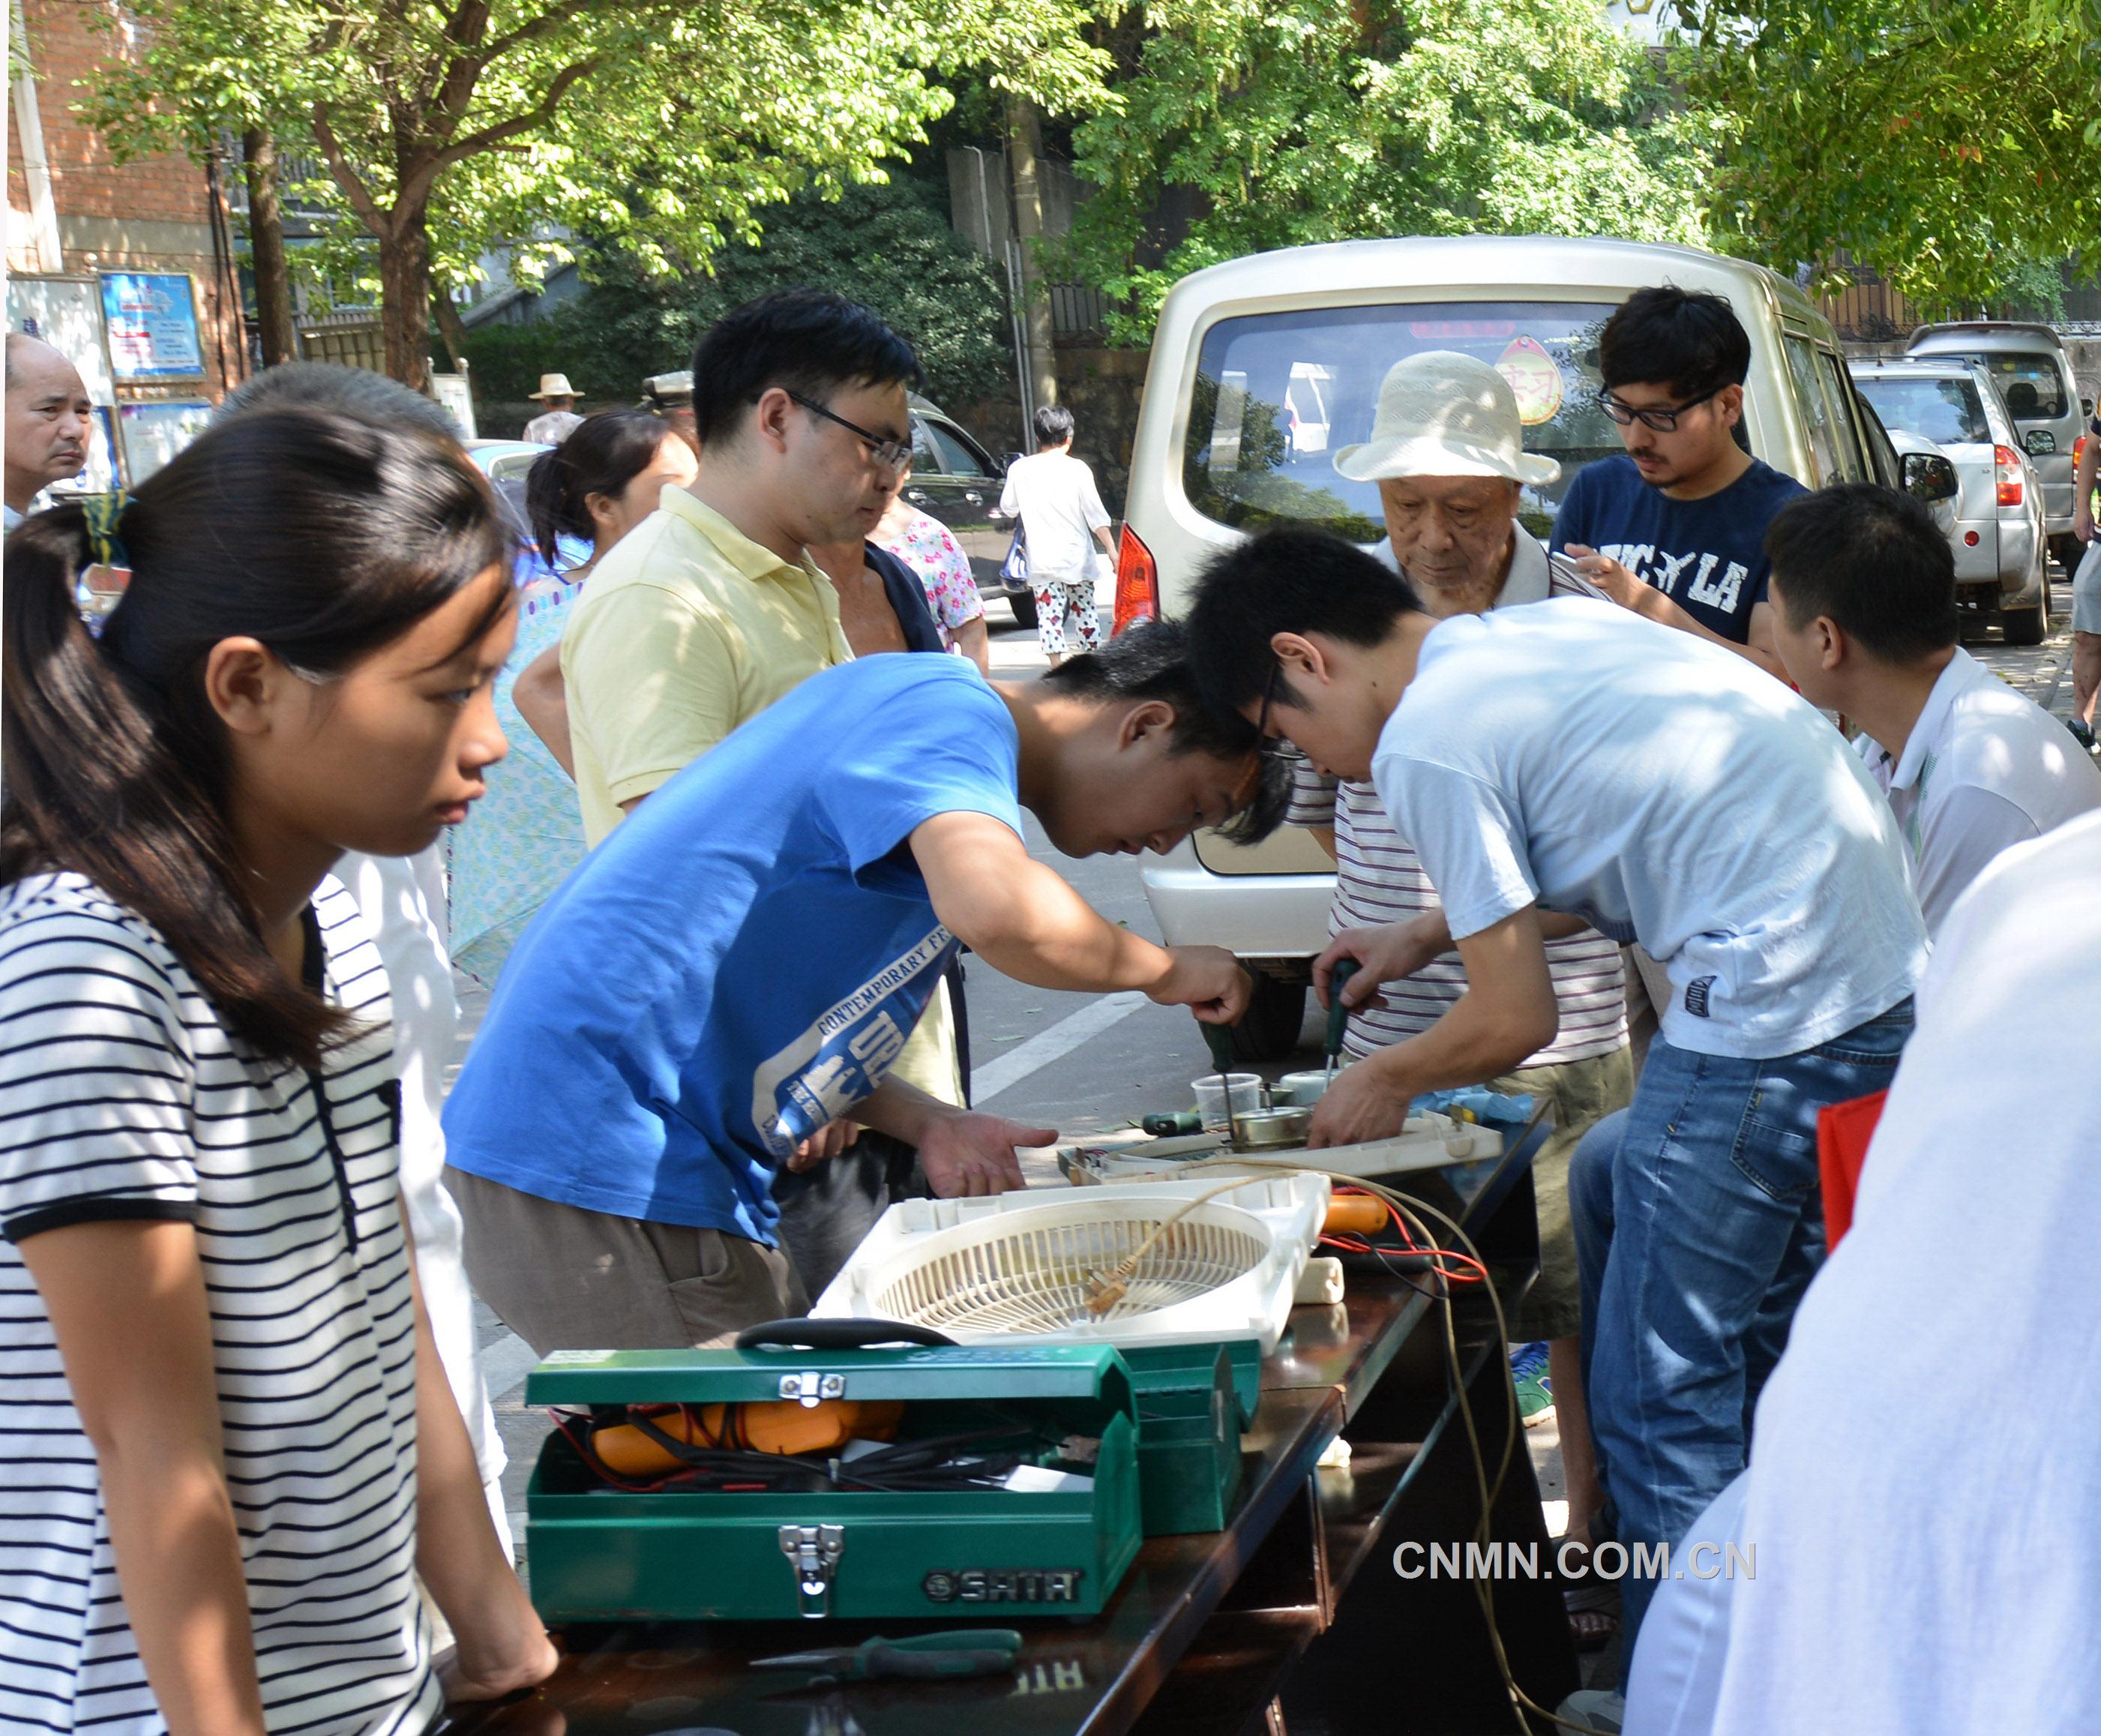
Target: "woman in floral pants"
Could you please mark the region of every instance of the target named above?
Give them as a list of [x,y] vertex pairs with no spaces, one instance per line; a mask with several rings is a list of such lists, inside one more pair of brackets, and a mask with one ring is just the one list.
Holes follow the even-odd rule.
[[1101,642],[1095,604],[1095,547],[1105,556],[1112,555],[1108,520],[1089,466],[1070,455],[1075,425],[1070,411],[1055,405],[1038,409],[1033,421],[1040,448],[1035,454],[1015,460],[1007,472],[997,516],[1020,519],[1037,604],[1039,643],[1054,667],[1066,656],[1065,617],[1074,615],[1081,649],[1090,651]]

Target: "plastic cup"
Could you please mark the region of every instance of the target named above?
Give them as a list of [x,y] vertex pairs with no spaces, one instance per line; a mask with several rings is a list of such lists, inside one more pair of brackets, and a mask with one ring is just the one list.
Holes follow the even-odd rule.
[[[1221,1089],[1219,1074],[1214,1074],[1192,1082],[1197,1109],[1206,1128],[1222,1131],[1229,1129],[1226,1092]],[[1236,1114],[1250,1114],[1259,1109],[1261,1081],[1258,1074],[1237,1072],[1225,1075],[1230,1092],[1232,1111]]]

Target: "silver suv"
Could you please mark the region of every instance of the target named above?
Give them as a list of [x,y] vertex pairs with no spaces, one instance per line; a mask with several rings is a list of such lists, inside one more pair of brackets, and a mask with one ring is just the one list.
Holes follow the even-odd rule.
[[[1624,449],[1596,401],[1598,337],[1606,320],[1634,289],[1667,282],[1725,296],[1750,334],[1753,354],[1741,429],[1754,454],[1813,488],[1842,480],[1900,485],[1907,477],[1882,426],[1855,392],[1830,323],[1794,284],[1758,266],[1682,247],[1551,237],[1384,239],[1303,247],[1245,258],[1191,275],[1170,291],[1157,327],[1135,443],[1117,588],[1117,621],[1180,612],[1205,558],[1266,525],[1315,524],[1370,545],[1384,534],[1377,487],[1339,477],[1331,453],[1369,429],[1378,385],[1393,362],[1417,351],[1456,349],[1481,356],[1512,377],[1525,422],[1525,449],[1560,461],[1560,480],[1524,491],[1520,516],[1542,536],[1577,468]],[[1288,830],[1249,849],[1203,833],[1142,866],[1147,894],[1167,941],[1223,945],[1257,968],[1259,990],[1236,1043],[1250,1060],[1287,1053],[1298,1036],[1310,959],[1325,945],[1334,866],[1308,834]]]
[[1998,388],[2019,436],[2017,445],[2034,463],[2041,487],[2044,524],[2052,551],[2068,573],[2076,566],[2085,551],[2072,536],[2074,445],[2083,432],[2081,407],[2068,357],[2057,334],[2047,325],[1981,321],[1921,326],[1912,333],[1906,352],[1910,356],[1963,357],[1977,361]]
[[1854,361],[1851,365],[1856,385],[1889,429],[1909,432],[1938,444],[1956,466],[1960,489],[1951,537],[1959,596],[1966,613],[1998,619],[2008,644],[2038,645],[2047,632],[2050,594],[2042,496],[2035,464],[2016,444],[2015,426],[2000,390],[1981,365],[1963,356]]

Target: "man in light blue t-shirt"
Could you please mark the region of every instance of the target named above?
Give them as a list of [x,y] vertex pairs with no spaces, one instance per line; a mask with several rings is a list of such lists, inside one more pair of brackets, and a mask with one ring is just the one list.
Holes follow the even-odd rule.
[[962,659],[901,656],[866,658],[816,675],[662,786],[554,893],[511,955],[444,1117],[451,1184],[467,1224],[467,1261],[477,1291],[536,1350],[701,1345],[807,1306],[775,1236],[774,1176],[820,1128],[843,1116],[914,1145],[937,1194],[984,1194],[1022,1185],[1014,1148],[1050,1142],[1056,1132],[945,1105],[887,1074],[960,943],[1010,976],[1040,986],[1103,993],[1130,989],[1228,1023],[1245,1008],[1247,981],[1229,953],[1211,947],[1163,949],[1103,919],[1024,846],[1020,809],[1027,806],[1065,854],[1169,850],[1200,824],[1255,838],[1281,819],[1289,777],[1239,720],[1213,720],[1196,702],[1178,627],[1152,623],[1032,682],[990,684]]
[[[1606,1245],[1580,1241],[1593,1429],[1624,1543],[1673,1543],[1744,1466],[1750,1410],[1824,1246],[1815,1135],[1818,1108],[1886,1087],[1911,1025],[1910,994],[1926,948],[1901,840],[1887,805],[1842,737],[1806,702],[1733,652],[1594,599],[1572,597],[1439,622],[1421,610],[1404,581],[1352,546],[1317,532],[1278,531],[1219,556],[1200,582],[1189,621],[1192,659],[1206,701],[1292,742],[1325,772],[1372,781],[1440,893],[1446,933],[1425,939],[1411,925],[1338,934],[1314,969],[1322,994],[1337,958],[1359,960],[1358,999],[1456,946],[1470,987],[1437,1025],[1348,1068],[1323,1096],[1312,1126],[1316,1146],[1392,1135],[1418,1094],[1493,1078],[1553,1038],[1558,1018],[1542,942],[1581,920],[1658,959],[1672,988],[1630,1109],[1598,1123],[1576,1160],[1610,1176]],[[1628,1650],[1651,1587],[1625,1580]]]

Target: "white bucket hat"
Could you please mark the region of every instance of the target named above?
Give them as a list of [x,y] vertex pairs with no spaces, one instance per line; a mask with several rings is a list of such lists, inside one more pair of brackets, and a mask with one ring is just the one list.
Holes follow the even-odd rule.
[[1415,476],[1497,476],[1525,484],[1542,485],[1558,479],[1561,467],[1555,460],[1523,451],[1520,412],[1512,388],[1495,367],[1479,358],[1456,352],[1431,351],[1405,357],[1388,371],[1381,386],[1371,439],[1339,450],[1333,460],[1336,472],[1351,480],[1371,481]]
[[564,373],[546,373],[540,377],[539,390],[527,395],[535,401],[559,396],[575,397],[578,395],[568,382]]

